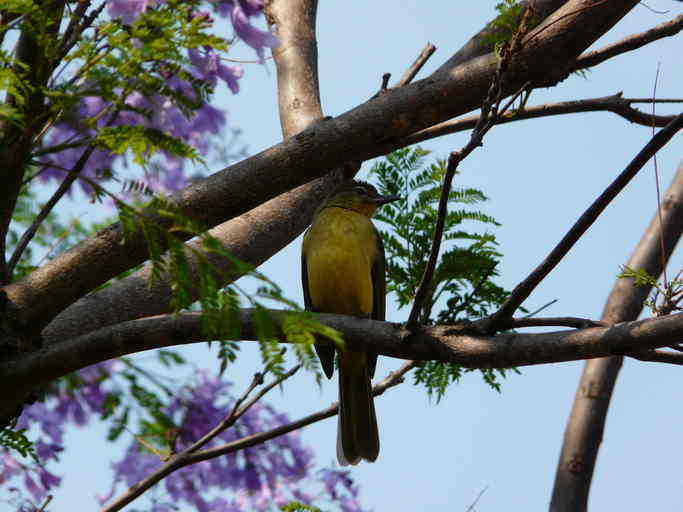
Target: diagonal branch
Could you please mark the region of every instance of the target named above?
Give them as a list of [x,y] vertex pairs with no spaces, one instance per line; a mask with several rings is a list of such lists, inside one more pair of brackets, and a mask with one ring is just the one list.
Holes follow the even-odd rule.
[[411,82],[419,72],[427,61],[433,54],[436,50],[436,47],[430,42],[428,42],[411,66],[408,68],[398,82],[397,87],[405,86]]
[[629,36],[617,42],[597,50],[583,54],[577,59],[572,71],[575,71],[595,66],[613,57],[642,47],[650,43],[659,39],[676,35],[683,29],[683,13],[672,20],[660,24],[646,31]]
[[[577,390],[575,398],[565,431],[562,449],[558,462],[550,510],[554,512],[574,512],[586,510],[589,492],[596,460],[601,442],[612,392],[623,361],[623,357],[610,357],[586,362]],[[661,223],[656,213],[627,263],[632,269],[643,269],[651,275],[660,275],[683,232],[683,223],[679,222],[683,215],[683,165],[681,165],[664,199]],[[632,320],[638,317],[644,302],[651,290],[651,286],[635,286],[631,278],[619,278],[613,287],[602,315],[602,320],[608,324]],[[665,240],[664,255],[660,249],[660,232]]]
[[507,329],[512,316],[517,309],[539,284],[554,268],[600,215],[607,206],[651,158],[658,151],[683,127],[683,114],[680,114],[670,123],[656,134],[607,188],[603,192],[580,217],[572,227],[541,264],[534,269],[531,274],[516,286],[509,297],[498,310],[486,320],[489,329],[496,330]]

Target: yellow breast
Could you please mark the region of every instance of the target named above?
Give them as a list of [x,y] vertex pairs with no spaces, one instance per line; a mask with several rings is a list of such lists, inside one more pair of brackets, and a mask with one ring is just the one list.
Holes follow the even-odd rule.
[[320,211],[305,236],[303,249],[306,261],[309,291],[313,307],[317,311],[334,313],[359,315],[372,313],[373,301],[372,267],[377,253],[377,235],[369,218],[357,212],[331,206]]

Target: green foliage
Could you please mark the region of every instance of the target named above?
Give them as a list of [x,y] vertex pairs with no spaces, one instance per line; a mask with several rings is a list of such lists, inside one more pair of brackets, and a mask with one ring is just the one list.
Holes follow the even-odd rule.
[[322,510],[316,507],[304,504],[296,501],[293,501],[281,506],[280,509],[283,512],[322,512]]
[[[503,302],[507,295],[506,291],[490,280],[497,275],[496,268],[501,255],[497,250],[496,236],[487,231],[481,231],[481,227],[495,227],[499,225],[495,219],[473,207],[488,199],[481,191],[469,188],[455,188],[448,194],[449,209],[445,219],[442,254],[435,271],[431,286],[420,315],[420,322],[425,324],[438,323],[456,324],[469,319],[481,318]],[[381,233],[387,256],[387,290],[395,293],[400,307],[411,305],[429,256],[436,219],[442,179],[446,169],[446,162],[441,160],[429,165],[424,165],[428,152],[418,147],[414,149],[405,148],[392,153],[372,167],[370,175],[375,178],[382,194],[400,194],[402,199],[383,207],[375,217],[392,229]],[[416,382],[425,386],[429,393],[441,398],[447,386],[461,377],[463,369],[453,365],[436,362],[423,362],[415,373]],[[490,374],[484,373],[484,380],[495,388],[497,383]]]
[[0,429],[0,447],[16,451],[24,457],[29,456],[38,463],[33,443],[25,436],[25,429],[18,430],[14,430],[11,425],[1,428]]
[[123,126],[105,127],[100,129],[94,141],[99,147],[115,154],[120,154],[130,150],[133,154],[135,163],[144,166],[157,151],[164,151],[173,155],[195,161],[200,161],[199,153],[193,148],[185,144],[175,137],[170,136],[159,130],[140,126],[121,125]]
[[485,40],[488,44],[492,48],[503,42],[510,39],[516,31],[518,27],[524,11],[524,6],[515,0],[504,0],[496,4],[495,8],[498,14],[489,24],[489,31],[484,34]]
[[[199,79],[191,72],[187,51],[199,48],[211,48],[219,52],[227,52],[231,41],[209,33],[211,25],[201,16],[191,15],[201,2],[197,0],[170,0],[145,11],[130,25],[100,16],[101,8],[94,9],[88,16],[75,21],[75,30],[65,31],[57,37],[47,27],[53,25],[59,12],[27,0],[14,0],[2,3],[7,20],[18,19],[12,28],[33,33],[41,50],[57,68],[32,69],[22,65],[12,53],[0,50],[0,87],[13,99],[0,107],[0,119],[22,127],[26,117],[37,115],[28,111],[29,98],[41,98],[40,122],[46,126],[65,121],[84,135],[67,142],[36,149],[34,156],[45,156],[65,148],[93,145],[118,153],[130,152],[136,164],[146,165],[155,152],[161,150],[170,155],[202,162],[195,149],[173,136],[145,126],[102,126],[103,122],[112,121],[122,114],[134,112],[151,120],[155,113],[152,107],[140,108],[131,98],[164,98],[178,107],[189,118],[213,95],[214,84]],[[89,118],[76,117],[73,109],[84,100],[93,97],[100,98],[109,107]],[[169,76],[174,76],[188,84],[186,88],[175,86],[169,81]],[[35,73],[49,73],[52,79],[36,80]],[[97,136],[88,135],[96,128]]]
[[629,278],[633,279],[636,286],[648,286],[653,288],[652,294],[643,304],[659,317],[682,309],[679,305],[680,301],[683,300],[683,281],[681,278],[682,270],[672,279],[660,285],[656,277],[651,275],[645,270],[641,268],[635,269],[627,266],[623,266],[618,278]]

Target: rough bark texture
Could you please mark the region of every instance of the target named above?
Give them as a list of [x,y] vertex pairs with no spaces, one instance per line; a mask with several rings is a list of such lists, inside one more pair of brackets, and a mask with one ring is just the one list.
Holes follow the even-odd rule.
[[[585,365],[564,435],[564,440],[559,460],[550,508],[552,512],[579,512],[587,509],[588,497],[596,460],[603,435],[607,413],[615,383],[622,365],[623,357],[615,356],[588,361]],[[660,275],[683,231],[683,165],[681,165],[662,203],[662,229],[664,241],[664,255],[661,250],[659,217],[655,215],[626,265],[635,269],[643,269],[652,275]],[[652,289],[648,286],[634,286],[632,279],[621,278],[617,280],[609,296],[601,319],[609,324],[635,320],[641,312],[644,301]]]
[[[421,326],[409,331],[400,324],[360,319],[349,316],[326,314],[315,315],[319,321],[342,332],[346,343],[351,350],[369,350],[380,355],[409,360],[437,360],[456,364],[469,368],[510,367],[561,362],[634,352],[667,346],[679,341],[683,335],[683,313],[605,327],[598,327],[542,333],[506,333],[494,336],[484,336],[473,333],[466,327],[440,326]],[[199,312],[139,319],[110,326],[44,349],[0,362],[0,374],[15,386],[29,386],[49,380],[102,360],[150,349],[206,341]],[[254,311],[244,310],[241,314],[241,340],[257,340],[257,333],[252,322]],[[273,312],[272,316],[277,336],[285,340],[284,334],[276,330],[282,319],[282,312]]]

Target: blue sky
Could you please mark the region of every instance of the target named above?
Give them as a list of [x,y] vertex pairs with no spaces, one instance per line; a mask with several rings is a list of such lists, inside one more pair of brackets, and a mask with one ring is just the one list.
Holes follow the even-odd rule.
[[[476,510],[539,510],[547,507],[564,428],[582,366],[580,362],[528,367],[505,381],[500,395],[486,386],[476,374],[466,376],[438,405],[421,390],[406,384],[388,392],[376,402],[382,446],[378,462],[356,466],[352,474],[361,487],[361,502],[375,510],[463,511],[485,489]],[[496,232],[503,255],[498,283],[509,290],[536,266],[582,212],[649,139],[652,132],[609,113],[592,113],[518,122],[494,128],[477,151],[463,163],[455,185],[482,189],[491,199],[482,209],[504,223]],[[325,115],[337,116],[375,94],[386,71],[397,80],[428,40],[439,48],[418,78],[434,70],[494,15],[494,2],[394,2],[376,0],[371,2],[321,2],[318,22],[321,93]],[[627,360],[618,382],[596,471],[590,505],[593,510],[681,510],[683,495],[679,472],[683,451],[676,442],[683,420],[683,413],[677,403],[682,370],[677,367]],[[557,302],[543,314],[598,318],[615,277],[656,209],[653,167],[648,164],[525,304],[531,310],[557,298]],[[529,104],[603,96],[622,91],[626,97],[650,97],[659,64],[658,97],[683,97],[680,35],[617,58],[589,71],[586,77],[571,76],[554,89],[534,91]],[[221,94],[218,101],[227,107],[231,124],[242,130],[242,140],[253,154],[280,141],[274,65],[269,60],[265,66],[247,65],[240,95]],[[67,436],[72,450],[63,457],[64,488],[55,497],[53,510],[91,510],[94,492],[106,493],[109,482],[108,460],[117,453],[115,447],[103,446],[103,428],[95,426]],[[336,382],[326,382],[320,391],[309,375],[298,375],[270,400],[296,418],[336,401]],[[669,0],[650,0],[647,8],[642,4],[594,46],[598,47],[667,20],[683,12],[683,5]],[[299,239],[260,268],[284,288],[285,294],[303,303],[299,281]],[[304,440],[314,448],[321,466],[334,460],[336,418],[305,428]],[[658,156],[661,183],[666,188],[683,154],[680,134]],[[259,362],[253,345],[245,342],[244,356],[227,377],[246,387]],[[468,133],[449,136],[422,144],[439,158],[467,143]],[[197,365],[218,366],[203,345],[184,349]],[[383,357],[376,373],[381,377],[402,363]],[[398,310],[388,298],[388,320],[403,321],[408,311]],[[676,255],[669,268],[678,272],[683,259]],[[676,112],[677,106],[656,108],[659,113]],[[235,52],[236,57],[253,58],[245,49]],[[91,205],[80,204],[74,212],[86,211]],[[83,471],[84,459],[93,470]]]

